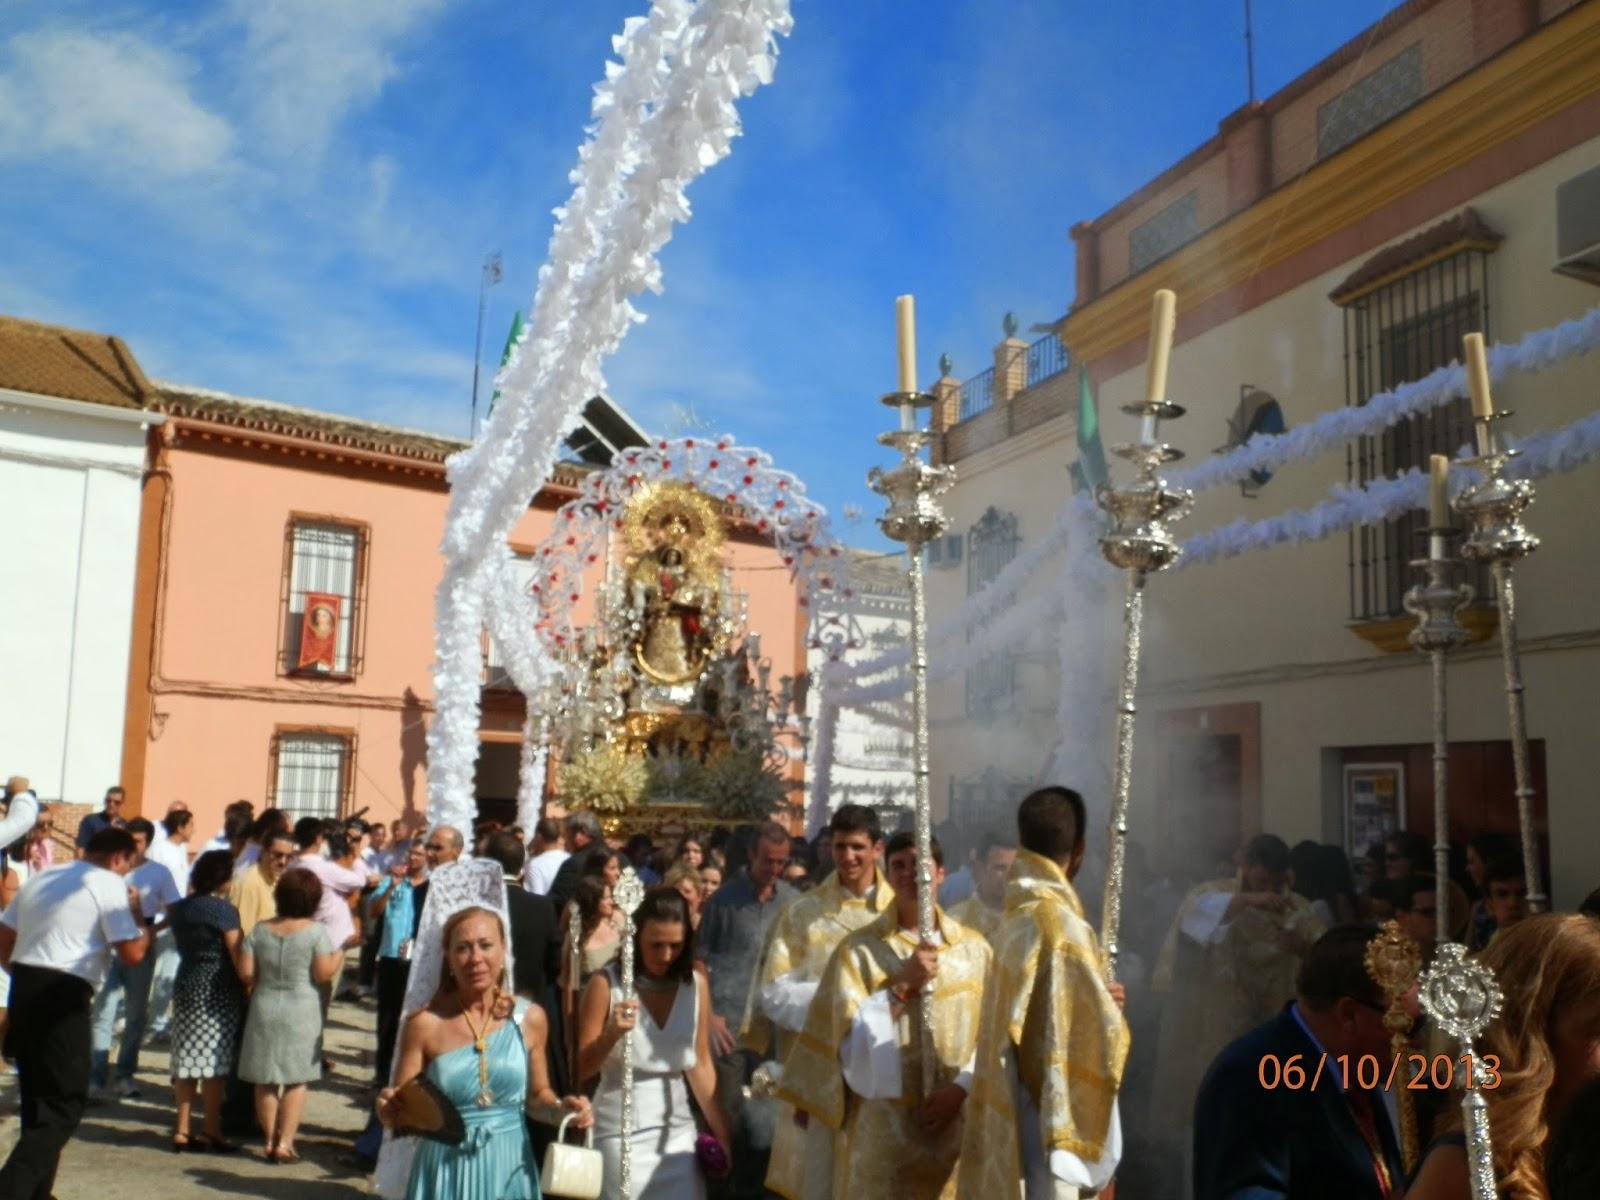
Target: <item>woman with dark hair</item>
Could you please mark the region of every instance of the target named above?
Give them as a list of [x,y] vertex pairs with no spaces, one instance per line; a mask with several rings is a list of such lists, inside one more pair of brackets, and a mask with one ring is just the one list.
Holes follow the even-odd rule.
[[1384,851],[1384,877],[1393,880],[1401,880],[1415,874],[1431,874],[1433,863],[1432,848],[1427,838],[1415,832],[1399,831],[1389,835],[1385,840]]
[[[240,916],[226,898],[233,875],[233,856],[222,849],[203,853],[190,871],[191,894],[170,907],[168,921],[179,958],[173,989],[171,1068],[177,1113],[172,1143],[174,1153],[191,1147],[229,1153],[238,1148],[224,1138],[221,1125],[224,1085],[232,1067],[245,1005],[238,969],[241,946]],[[204,1103],[203,1133],[191,1137],[188,1127],[197,1089]]]
[[[611,888],[598,879],[586,877],[578,883],[573,902],[577,904],[580,923],[580,944],[581,960],[576,988],[581,989],[595,972],[599,971],[618,956],[620,945],[619,927],[616,922]],[[560,974],[564,987],[569,973],[568,956],[563,954]],[[562,945],[567,946],[564,936]]]
[[583,878],[599,879],[606,887],[614,887],[620,878],[623,865],[623,855],[607,846],[601,845],[588,850],[581,873]]
[[332,980],[343,952],[333,946],[324,926],[314,919],[323,889],[318,877],[301,867],[284,871],[273,889],[277,916],[257,924],[245,941],[238,972],[252,996],[237,1070],[240,1078],[255,1085],[256,1114],[264,1139],[264,1157],[271,1162],[296,1162],[294,1139],[303,1111],[308,1083],[321,1077],[322,1014],[319,988]]
[[1349,864],[1341,848],[1305,840],[1295,846],[1289,854],[1295,892],[1307,899],[1329,928],[1356,920],[1356,903]]
[[[596,1141],[605,1158],[604,1196],[632,1200],[704,1200],[706,1184],[698,1163],[696,1126],[688,1103],[690,1092],[725,1154],[731,1140],[716,1094],[716,1078],[709,1046],[710,1001],[707,980],[694,967],[693,930],[684,898],[673,887],[650,888],[635,915],[636,1001],[620,1002],[620,977],[615,964],[593,977],[583,992],[578,1016],[579,1077],[601,1076],[594,1100]],[[621,1042],[631,1038],[634,1070],[633,1124],[630,1138],[633,1196],[620,1198],[622,1062]],[[637,1019],[642,1004],[647,1019]]]

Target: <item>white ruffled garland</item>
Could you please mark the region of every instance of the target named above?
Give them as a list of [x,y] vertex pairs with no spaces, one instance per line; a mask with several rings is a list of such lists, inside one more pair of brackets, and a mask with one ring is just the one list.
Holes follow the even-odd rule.
[[541,815],[547,768],[547,750],[540,726],[542,718],[533,712],[531,703],[524,725],[520,759],[517,822],[523,832],[524,840],[530,839]]
[[549,477],[562,439],[590,397],[605,391],[599,365],[641,316],[626,299],[644,289],[661,290],[658,253],[676,222],[689,218],[685,186],[726,154],[740,127],[735,101],[771,79],[777,38],[792,28],[788,0],[656,0],[645,18],[629,20],[612,44],[621,62],[608,63],[591,107],[595,122],[572,176],[575,191],[558,216],[529,320],[517,352],[495,380],[502,397],[477,442],[448,461],[451,501],[442,547],[447,563],[437,591],[435,690],[436,715],[428,730],[430,819],[470,823],[478,742],[481,632],[487,619],[523,694],[535,694],[554,667],[535,640],[516,636],[535,622],[533,601],[508,583],[506,538],[531,499]]
[[[1210,562],[1287,543],[1321,540],[1356,525],[1378,525],[1413,509],[1427,508],[1428,476],[1415,468],[1397,477],[1362,486],[1341,483],[1333,488],[1331,498],[1309,509],[1288,512],[1258,521],[1236,521],[1190,538],[1178,567]],[[1507,473],[1514,477],[1532,479],[1577,468],[1600,457],[1600,413],[1593,413],[1558,431],[1540,433],[1510,443],[1521,452],[1508,466]],[[1478,472],[1463,468],[1452,491],[1459,493]]]

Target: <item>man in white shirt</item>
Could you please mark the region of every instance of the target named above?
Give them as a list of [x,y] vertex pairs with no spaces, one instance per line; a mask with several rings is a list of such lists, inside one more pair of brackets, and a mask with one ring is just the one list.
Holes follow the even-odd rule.
[[21,1094],[21,1135],[0,1174],[0,1197],[50,1197],[61,1153],[81,1119],[89,1090],[90,1004],[114,957],[121,965],[138,965],[151,944],[137,891],[123,881],[135,861],[134,839],[125,831],[111,826],[91,837],[83,859],[31,879],[0,918],[0,964],[12,973],[12,993],[6,1051],[16,1062]]
[[[154,948],[135,965],[114,964],[93,1003],[91,1013],[91,1042],[90,1103],[103,1102],[109,1082],[109,1052],[118,1007],[125,1008],[122,1037],[116,1064],[115,1092],[123,1098],[134,1099],[141,1097],[135,1082],[140,1045],[145,1031],[148,1006],[157,957]],[[150,821],[138,816],[127,823],[127,831],[135,843],[135,858],[126,883],[139,894],[142,923],[155,939],[158,926],[164,927],[167,909],[181,897],[168,867],[145,856],[153,827]]]
[[537,823],[529,848],[529,859],[524,869],[523,879],[526,890],[537,895],[548,895],[556,874],[569,855],[564,846],[560,822],[546,817]]
[[[180,801],[169,807],[166,817],[155,826],[156,835],[145,852],[145,858],[168,868],[180,899],[188,894],[190,869],[189,846],[195,827],[193,817]],[[147,1035],[150,1041],[165,1041],[169,1019],[172,990],[178,964],[178,956],[171,931],[163,924],[157,932],[153,949],[154,963],[148,1011]]]

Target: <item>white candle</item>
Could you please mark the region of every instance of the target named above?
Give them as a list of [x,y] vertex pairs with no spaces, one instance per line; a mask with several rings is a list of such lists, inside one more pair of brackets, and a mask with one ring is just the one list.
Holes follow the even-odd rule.
[[1483,335],[1478,332],[1465,334],[1463,340],[1465,365],[1472,404],[1473,414],[1477,421],[1477,443],[1480,456],[1490,453],[1490,429],[1487,421],[1494,413]]
[[[897,390],[904,395],[916,391],[914,308],[914,298],[910,294],[896,297]],[[913,411],[910,405],[904,403],[900,408],[900,430],[910,432],[913,428]]]
[[1439,531],[1448,525],[1448,482],[1449,460],[1445,455],[1431,455],[1430,460],[1429,525],[1435,531],[1430,536],[1430,559],[1441,560],[1445,558],[1446,542],[1445,535]]
[[[1171,346],[1174,332],[1176,295],[1171,290],[1161,289],[1154,293],[1147,365],[1146,403],[1150,405],[1162,404],[1165,399]],[[1155,442],[1157,421],[1153,413],[1145,415],[1141,422],[1140,441],[1147,444]]]

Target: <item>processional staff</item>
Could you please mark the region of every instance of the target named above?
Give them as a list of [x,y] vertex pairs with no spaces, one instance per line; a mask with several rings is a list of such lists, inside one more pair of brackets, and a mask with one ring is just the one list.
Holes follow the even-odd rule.
[[1139,441],[1112,446],[1112,453],[1135,464],[1138,476],[1126,490],[1101,486],[1095,500],[1110,515],[1110,526],[1099,542],[1103,555],[1111,564],[1129,573],[1124,609],[1123,652],[1117,712],[1114,776],[1109,818],[1109,842],[1101,930],[1109,981],[1116,981],[1136,709],[1136,695],[1141,649],[1144,588],[1148,575],[1176,563],[1182,552],[1165,524],[1188,514],[1193,495],[1185,489],[1169,487],[1158,471],[1162,465],[1182,459],[1183,452],[1157,440],[1159,422],[1183,416],[1185,409],[1165,401],[1168,366],[1175,323],[1176,294],[1164,288],[1154,294],[1144,401],[1122,405],[1123,412],[1140,418]]
[[[898,390],[881,397],[884,404],[899,410],[899,430],[879,435],[879,443],[899,451],[902,461],[887,471],[874,468],[868,473],[869,486],[888,501],[887,512],[877,521],[886,536],[906,546],[906,566],[911,602],[911,653],[915,827],[917,850],[918,935],[920,944],[932,945],[935,938],[932,839],[927,707],[927,617],[921,550],[926,543],[942,535],[949,524],[936,498],[955,483],[953,468],[925,463],[920,452],[935,439],[931,430],[916,428],[915,411],[933,407],[936,397],[916,389],[915,374],[914,300],[908,295],[896,299]],[[918,1008],[924,1097],[933,1091],[936,1065],[932,1032],[933,982],[923,983]]]
[[[643,901],[645,889],[632,866],[624,868],[613,892],[615,909],[623,916],[622,940],[620,947],[620,964],[621,1004],[630,1005],[636,1004],[634,946],[634,914]],[[634,1048],[632,1031],[622,1038],[622,1062],[619,1195],[627,1200],[633,1196],[632,1181],[631,1140],[634,1118]]]

